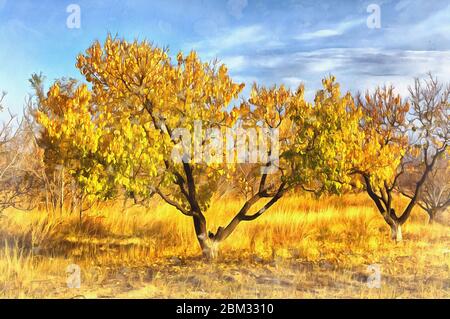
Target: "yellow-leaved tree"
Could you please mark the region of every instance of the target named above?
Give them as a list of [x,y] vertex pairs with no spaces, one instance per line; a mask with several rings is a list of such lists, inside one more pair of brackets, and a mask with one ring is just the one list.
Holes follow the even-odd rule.
[[[317,192],[333,191],[339,192],[349,179],[349,160],[355,143],[363,134],[358,128],[359,115],[349,94],[342,96],[333,76],[324,80],[323,89],[317,92],[314,105],[304,101],[304,89],[302,85],[294,92],[282,86],[267,88],[254,85],[250,99],[232,107],[244,85],[232,81],[225,65],[215,62],[203,63],[194,51],[186,55],[179,53],[175,59],[170,58],[167,51],[145,42],[132,42],[108,36],[104,44],[96,42],[83,54],[78,57],[77,66],[90,85],[82,84],[69,96],[60,91],[57,83],[51,87],[45,102],[52,110],[61,110],[62,114],[54,117],[52,112],[39,112],[38,121],[57,146],[66,141],[81,160],[81,171],[72,170],[76,177],[85,186],[88,196],[99,197],[111,194],[111,189],[122,187],[134,196],[144,198],[157,194],[167,203],[192,220],[203,255],[209,258],[215,256],[217,245],[231,235],[240,223],[258,218],[280,199],[288,190],[299,187]],[[242,208],[234,214],[229,223],[213,232],[208,229],[205,213],[209,208],[211,197],[217,189],[219,180],[223,180],[240,189],[245,198]]]
[[[358,97],[358,104],[363,114],[359,125],[366,136],[359,145],[359,151],[355,154],[356,164],[353,171],[363,180],[363,187],[374,202],[378,210],[391,229],[391,238],[397,241],[402,241],[402,231],[401,227],[409,218],[414,207],[420,199],[421,193],[426,182],[438,161],[445,153],[449,143],[449,105],[450,87],[444,87],[440,84],[430,75],[428,80],[421,81],[416,78],[414,87],[410,88],[410,96],[409,100],[403,100],[400,95],[396,94],[392,86],[378,87],[373,94],[366,93],[365,97]],[[398,190],[409,197],[408,204],[399,212],[393,207],[394,195]],[[413,184],[407,192],[400,188],[399,179],[410,171],[414,166]]]

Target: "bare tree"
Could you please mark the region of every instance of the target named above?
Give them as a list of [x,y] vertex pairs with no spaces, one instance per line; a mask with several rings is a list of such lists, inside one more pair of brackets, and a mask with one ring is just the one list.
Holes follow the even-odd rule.
[[[0,134],[0,212],[10,207],[21,209],[30,209],[31,205],[24,199],[29,193],[32,183],[29,174],[24,168],[26,161],[25,153],[26,145],[23,141],[22,128],[23,122],[18,120],[8,109],[9,118],[1,123]],[[3,103],[6,93],[2,93],[0,97],[0,110],[3,111],[5,109]]]
[[412,108],[411,112],[412,136],[413,144],[422,160],[422,164],[419,168],[419,178],[411,192],[403,191],[411,200],[411,202],[416,203],[426,210],[430,215],[431,221],[435,216],[435,214],[445,208],[449,205],[448,184],[448,156],[446,156],[446,151],[450,143],[450,85],[445,86],[439,83],[430,73],[427,80],[422,81],[415,79],[414,87],[409,87],[411,104]]
[[[450,204],[450,169],[449,164],[450,158],[447,154],[443,154],[437,161],[436,165],[430,173],[422,188],[417,204],[428,214],[430,223],[436,221],[446,223],[445,214]],[[414,184],[413,181],[418,178],[418,173],[414,165],[400,180],[398,190],[405,196],[411,199]]]

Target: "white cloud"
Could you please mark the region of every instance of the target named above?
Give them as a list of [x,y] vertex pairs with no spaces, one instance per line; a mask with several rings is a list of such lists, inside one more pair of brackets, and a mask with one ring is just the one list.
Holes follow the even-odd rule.
[[277,67],[285,65],[286,61],[285,60],[286,58],[284,54],[269,54],[265,55],[264,54],[260,55],[249,56],[243,55],[227,56],[219,61],[226,64],[230,70],[235,72],[239,72],[245,69],[261,70],[262,69],[276,69]]
[[0,38],[5,38],[9,37],[13,39],[20,36],[24,34],[29,34],[36,37],[41,37],[44,35],[33,27],[29,27],[24,21],[17,19],[13,18],[15,19],[10,19],[2,24],[0,26],[1,35]]
[[267,34],[264,29],[261,25],[253,25],[251,26],[241,27],[233,29],[228,34],[224,34],[224,36],[217,38],[211,41],[213,45],[222,47],[224,49],[235,47],[241,45],[258,43],[267,39]]
[[414,77],[424,77],[428,71],[433,73],[441,82],[450,82],[450,51],[423,51],[401,50],[385,50],[377,48],[331,48],[309,51],[254,56],[237,56],[231,59],[239,68],[235,71],[230,65],[230,72],[236,71],[240,81],[250,84],[255,81],[261,84],[270,85],[277,83],[283,83],[295,89],[301,82],[305,83],[309,98],[314,95],[314,91],[321,87],[321,79],[330,74],[335,75],[345,91],[349,90],[353,92],[371,90],[378,85],[393,84],[401,95],[408,96],[408,86],[412,84]]
[[295,39],[300,40],[310,40],[320,38],[328,37],[337,36],[342,34],[342,32],[338,30],[327,29],[324,29],[313,32],[304,33],[300,35],[295,37]]
[[216,36],[207,38],[198,42],[188,43],[184,46],[189,48],[187,50],[194,49],[199,51],[208,53],[208,55],[213,56],[217,55],[220,52],[236,48],[240,48],[244,46],[253,45],[264,42],[268,42],[270,39],[269,33],[260,25],[251,25],[249,26],[239,27],[220,31]]
[[[423,9],[424,4],[419,2],[403,1],[398,3],[396,7],[400,23],[393,22],[389,28],[381,28],[386,32],[379,32],[377,37],[372,40],[372,44],[381,47],[392,47],[417,50],[423,49],[425,50],[446,49],[450,49],[450,25],[449,21],[450,13],[450,5],[446,4],[440,8],[436,8],[431,12],[424,10],[423,16],[420,14]],[[427,2],[430,5],[434,2]]]
[[292,89],[296,89],[300,84],[306,82],[302,79],[297,77],[284,77],[283,79],[282,77],[282,82]]
[[296,36],[294,36],[294,39],[302,41],[306,41],[330,37],[339,36],[344,34],[351,29],[355,27],[364,23],[364,19],[358,19],[352,20],[345,21],[333,26],[333,28],[322,29],[310,32],[306,32]]
[[439,35],[449,38],[450,30],[450,26],[449,22],[450,16],[450,4],[445,9],[437,11],[434,15],[417,24],[414,24],[410,31],[410,35],[417,35],[417,33],[420,33],[420,36],[427,37],[431,34],[435,35]]
[[265,55],[251,59],[252,61],[252,65],[256,67],[269,68],[275,68],[285,63],[285,57],[282,55],[271,54],[273,55]]
[[245,67],[247,62],[246,57],[240,55],[238,56],[229,56],[222,59],[221,60],[228,68],[234,71],[239,71]]

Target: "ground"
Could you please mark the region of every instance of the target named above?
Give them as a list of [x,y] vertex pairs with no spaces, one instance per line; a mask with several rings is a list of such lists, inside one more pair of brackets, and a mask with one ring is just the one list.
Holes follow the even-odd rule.
[[[283,199],[256,221],[244,223],[219,247],[219,257],[214,261],[206,262],[201,258],[191,220],[171,208],[156,201],[147,208],[106,204],[86,213],[81,223],[76,215],[54,213],[50,214],[42,211],[24,212],[9,210],[0,219],[0,297],[7,298],[450,298],[450,227],[438,224],[429,225],[425,213],[417,208],[403,229],[404,241],[396,244],[389,239],[389,229],[364,194],[316,199],[292,194]],[[231,198],[216,198],[206,216],[212,230],[226,223],[242,203]],[[78,268],[80,273],[79,289],[76,281]],[[396,202],[401,206],[405,203],[399,197]]]

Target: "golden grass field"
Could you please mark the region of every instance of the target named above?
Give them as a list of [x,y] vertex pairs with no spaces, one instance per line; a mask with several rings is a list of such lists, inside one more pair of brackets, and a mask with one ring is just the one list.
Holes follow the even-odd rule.
[[[307,197],[292,195],[281,200],[257,220],[239,225],[238,229],[221,245],[219,257],[215,261],[206,262],[201,259],[191,220],[170,207],[155,201],[148,209],[140,207],[116,207],[97,208],[85,213],[81,226],[77,215],[50,216],[43,212],[6,211],[0,218],[0,297],[5,298],[450,298],[450,236],[449,227],[437,224],[428,226],[426,214],[417,209],[403,228],[404,242],[398,243],[390,241],[388,228],[365,195],[347,195],[341,198],[329,197],[318,200]],[[207,216],[210,230],[226,223],[242,202],[230,198],[214,199]],[[79,265],[81,272],[81,288],[67,288],[67,267],[71,264]],[[381,271],[381,288],[368,288],[367,281],[369,271],[367,266],[378,263]]]

